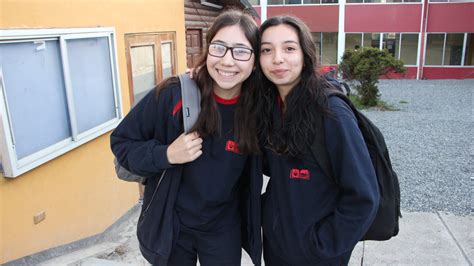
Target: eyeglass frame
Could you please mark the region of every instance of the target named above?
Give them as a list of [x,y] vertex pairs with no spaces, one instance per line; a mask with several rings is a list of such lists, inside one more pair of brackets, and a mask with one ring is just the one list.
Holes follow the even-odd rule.
[[[208,46],[208,55],[215,57],[221,58],[225,57],[225,56],[229,50],[231,51],[231,55],[234,60],[246,62],[246,61],[250,61],[251,58],[254,53],[254,50],[250,48],[244,47],[230,47],[220,43],[210,43]],[[249,58],[246,60],[239,59],[235,58],[234,53],[234,49],[240,49],[249,50],[250,52]],[[209,47],[212,45],[218,45],[226,48],[222,56],[215,55],[211,53]]]

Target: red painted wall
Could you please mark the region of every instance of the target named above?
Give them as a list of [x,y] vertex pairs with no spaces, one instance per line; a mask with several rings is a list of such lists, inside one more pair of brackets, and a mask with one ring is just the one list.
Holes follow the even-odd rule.
[[402,74],[394,73],[389,73],[385,75],[380,76],[381,79],[416,79],[417,71],[417,67],[406,67],[406,72]]
[[425,79],[470,79],[474,78],[474,67],[424,67],[423,70],[423,74],[422,78]]
[[428,19],[427,32],[474,32],[474,3],[440,3],[438,4],[429,4],[428,13]]
[[[273,16],[282,15],[290,15],[295,16],[303,20],[308,26],[312,32],[338,32],[338,13],[339,9],[338,5],[322,5],[320,6],[271,6],[267,7],[267,19]],[[260,13],[260,8],[258,8],[258,12]]]
[[370,4],[362,5],[346,5],[345,31],[348,32],[419,32],[420,30],[422,5],[421,4],[386,4],[374,5]]

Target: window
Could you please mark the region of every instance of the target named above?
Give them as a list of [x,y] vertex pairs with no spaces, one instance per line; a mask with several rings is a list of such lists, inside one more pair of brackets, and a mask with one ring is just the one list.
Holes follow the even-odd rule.
[[444,34],[428,34],[426,41],[426,52],[425,65],[443,65],[443,56],[444,38]]
[[87,29],[41,30],[0,30],[0,93],[0,130],[1,156],[5,177],[15,177],[113,129],[118,123],[121,115],[115,49],[114,30],[110,28],[93,28]]
[[268,0],[267,3],[267,5],[293,5],[312,4],[327,4],[338,3],[338,0]]
[[399,58],[400,44],[400,34],[398,33],[383,33],[383,37],[382,48],[385,49],[396,58]]
[[421,0],[347,0],[347,3],[408,3],[417,2],[421,2]]
[[349,49],[356,50],[360,48],[362,44],[362,33],[347,33],[346,36],[345,45],[345,49]]
[[[417,65],[418,47],[418,33],[350,33],[346,33],[345,49],[357,49],[360,47],[370,47],[387,49],[394,57],[403,61],[407,65]],[[382,34],[382,43],[380,43],[380,37]]]
[[337,57],[338,33],[330,32],[316,32],[312,33],[315,44],[320,57],[320,61],[322,65],[337,64]]
[[464,65],[470,65],[470,66],[474,65],[474,33],[469,33],[467,34],[466,43],[466,50],[464,60]]
[[258,0],[248,0],[249,3],[253,5],[259,5],[260,3],[260,1]]
[[463,48],[464,34],[447,34],[446,37],[446,42],[444,54],[444,65],[461,65],[461,61],[462,53]]
[[139,100],[143,98],[157,83],[155,79],[156,75],[155,68],[155,60],[156,62],[154,47],[153,45],[144,45],[140,46],[131,47],[130,52],[130,57],[135,60],[131,60],[132,70],[132,75],[133,91],[134,99]]
[[425,65],[450,65],[457,66],[472,65],[472,53],[473,48],[472,39],[472,33],[429,33],[427,35],[426,50]]
[[165,42],[161,44],[161,49],[162,69],[162,73],[163,79],[165,79],[173,75],[173,71],[172,56],[173,58],[172,49],[172,43],[170,42]]
[[458,3],[461,2],[474,2],[474,0],[429,0],[430,3],[439,3],[454,2]]
[[399,59],[403,61],[405,65],[417,65],[418,51],[418,44],[419,34],[409,33],[402,33],[401,36],[401,45]]
[[363,36],[363,42],[362,46],[365,47],[381,48],[380,47],[380,33],[364,33]]

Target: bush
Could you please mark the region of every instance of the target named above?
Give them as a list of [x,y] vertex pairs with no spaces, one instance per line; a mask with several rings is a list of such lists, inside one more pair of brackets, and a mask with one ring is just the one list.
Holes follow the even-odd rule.
[[406,71],[402,61],[396,59],[386,50],[380,50],[376,48],[369,47],[365,47],[357,50],[346,50],[343,55],[339,70],[341,71],[344,78],[350,81],[357,81],[355,88],[358,92],[362,104],[368,106],[376,106],[379,100],[379,91],[377,85],[380,76],[390,72],[403,73]]

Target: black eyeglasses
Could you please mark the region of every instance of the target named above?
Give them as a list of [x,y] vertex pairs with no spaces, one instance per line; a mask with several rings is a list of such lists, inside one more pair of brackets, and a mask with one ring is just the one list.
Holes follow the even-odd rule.
[[248,61],[250,60],[253,53],[253,50],[249,48],[241,47],[229,47],[222,44],[216,43],[211,43],[208,50],[208,54],[212,56],[221,58],[225,56],[228,50],[232,51],[231,52],[232,58],[238,61]]

